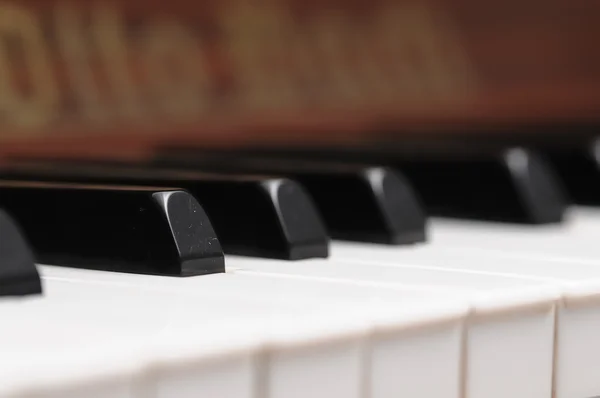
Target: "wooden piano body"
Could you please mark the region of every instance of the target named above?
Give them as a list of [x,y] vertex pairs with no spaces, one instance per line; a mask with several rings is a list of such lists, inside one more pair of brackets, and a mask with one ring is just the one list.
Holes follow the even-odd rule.
[[0,160],[17,158],[131,160],[147,159],[166,147],[230,148],[259,147],[393,148],[400,150],[443,148],[459,144],[493,141],[492,137],[557,137],[562,138],[589,137],[600,118],[600,3],[592,0],[517,0],[495,1],[462,0],[344,1],[333,0],[197,1],[182,0],[76,1],[21,0],[0,2]]

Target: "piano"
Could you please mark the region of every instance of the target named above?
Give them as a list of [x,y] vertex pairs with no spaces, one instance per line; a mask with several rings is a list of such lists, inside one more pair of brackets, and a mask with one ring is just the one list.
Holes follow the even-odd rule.
[[600,153],[597,129],[600,124],[600,3],[590,0],[507,0],[499,3],[470,0],[230,0],[193,2],[189,0],[7,0],[0,2],[0,398],[40,398],[326,398],[590,398],[600,396],[600,248],[595,239],[600,230]]

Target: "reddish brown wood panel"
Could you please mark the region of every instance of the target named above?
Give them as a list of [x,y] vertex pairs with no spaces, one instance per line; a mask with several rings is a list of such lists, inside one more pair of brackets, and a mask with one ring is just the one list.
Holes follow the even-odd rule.
[[0,149],[4,154],[78,154],[82,156],[129,156],[145,154],[156,145],[171,144],[217,145],[350,144],[375,139],[374,130],[418,131],[423,134],[460,128],[485,130],[485,126],[574,120],[596,122],[600,114],[600,2],[593,0],[515,0],[493,1],[471,0],[274,0],[254,1],[232,0],[195,1],[187,0],[58,1],[44,0],[10,0],[0,3]]

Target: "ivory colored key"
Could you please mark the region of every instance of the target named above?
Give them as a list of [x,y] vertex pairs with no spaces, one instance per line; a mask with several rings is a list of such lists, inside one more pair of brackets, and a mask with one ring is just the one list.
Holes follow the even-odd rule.
[[425,268],[429,269],[464,270],[481,273],[530,277],[536,278],[543,282],[556,284],[560,289],[563,297],[559,309],[557,329],[555,388],[557,398],[577,396],[595,397],[600,394],[600,382],[596,376],[600,370],[596,360],[600,354],[600,340],[594,332],[600,323],[600,263],[578,262],[561,259],[552,260],[533,256],[522,256],[517,252],[491,252],[481,249],[442,247],[433,247],[413,250],[392,250],[376,245],[347,245],[337,241],[332,247],[333,258],[341,261],[388,266]]
[[[189,279],[182,283],[175,283],[175,279],[126,275],[50,267],[43,267],[43,273],[49,278],[66,278],[83,282],[93,280],[97,283],[116,284],[120,286],[143,286],[167,293],[188,295],[207,294],[229,298],[250,299],[259,301],[289,303],[303,308],[336,311],[337,305],[350,306],[356,318],[370,322],[369,337],[370,343],[366,353],[368,358],[365,377],[368,396],[379,397],[392,397],[402,393],[409,393],[416,396],[427,396],[432,393],[453,397],[460,395],[462,339],[463,324],[468,308],[462,300],[435,299],[431,294],[424,294],[417,291],[400,291],[396,289],[381,289],[377,286],[360,286],[344,284],[300,281],[250,275],[223,275]],[[287,376],[297,379],[271,385],[274,396],[296,396],[306,392],[306,379],[302,379],[297,369]],[[322,369],[320,377],[324,384],[330,383],[337,384],[331,380],[346,380],[328,376]],[[318,390],[311,392],[310,396],[321,396]]]
[[[181,339],[186,335],[161,337],[168,327],[177,325],[177,315],[187,311],[179,305],[180,312],[168,313],[163,305],[171,309],[176,302],[190,303],[181,297],[167,298],[110,286],[77,284],[69,281],[45,281],[46,296],[42,299],[25,301],[7,301],[0,304],[2,318],[10,321],[3,324],[1,345],[4,359],[0,364],[0,395],[12,397],[30,396],[43,397],[144,397],[156,393],[143,384],[146,369],[153,368],[156,378],[169,379],[156,370],[170,357],[160,358],[161,345]],[[228,389],[215,389],[220,392],[234,392],[243,397],[252,397],[248,384],[240,382],[253,377],[252,359],[259,339],[253,338],[249,329],[245,337],[229,335],[231,351],[224,351],[218,354],[230,354],[228,360],[216,361],[221,368],[234,367],[238,368],[239,378],[229,380]],[[194,359],[196,363],[188,364],[188,371],[192,371],[199,379],[203,378],[201,362],[211,360],[210,351],[202,353],[201,346],[189,344],[189,355],[179,357],[182,362]],[[196,330],[196,342],[216,344],[219,333],[210,333],[205,329]],[[215,317],[200,309],[199,313],[212,320],[208,326],[214,325]],[[202,389],[202,379],[196,385],[198,392],[207,391]],[[222,327],[221,336],[228,332]]]
[[312,261],[299,264],[290,264],[229,257],[228,262],[229,272],[276,276],[280,278],[287,278],[344,283],[356,286],[366,285],[386,289],[415,289],[435,295],[445,295],[449,297],[459,297],[471,301],[472,309],[467,337],[466,376],[465,384],[466,394],[471,397],[548,397],[551,391],[554,332],[554,312],[558,294],[546,284],[533,279],[441,270],[401,269],[397,267],[383,267],[371,264],[356,264],[333,261]]
[[[194,397],[198,396],[265,397],[296,396],[286,394],[281,386],[290,386],[301,395],[362,397],[363,352],[368,334],[368,325],[357,306],[329,305],[308,308],[288,302],[254,300],[250,295],[241,299],[202,293],[188,294],[161,291],[144,286],[105,283],[86,279],[44,277],[47,294],[43,302],[3,302],[0,308],[1,318],[15,320],[3,328],[2,351],[4,356],[14,360],[1,362],[0,379],[10,381],[1,385],[8,396],[38,393],[45,397]],[[101,352],[104,347],[136,347],[133,353],[106,350],[108,359],[102,359]],[[111,368],[111,359],[124,359],[124,374]],[[55,357],[65,358],[60,367],[53,367]],[[232,345],[227,349],[226,341],[231,339]]]
[[[246,275],[243,283],[256,283],[258,295],[273,299],[268,290],[278,290],[280,299],[291,293],[311,290],[303,301],[321,303],[325,297],[331,297],[334,291],[347,290],[343,299],[361,303],[377,297],[389,300],[394,291],[419,293],[449,300],[470,300],[473,309],[470,319],[467,343],[466,376],[463,386],[471,397],[548,397],[551,390],[555,303],[558,297],[554,290],[542,283],[521,278],[490,276],[459,272],[424,272],[420,270],[402,270],[395,267],[385,267],[345,264],[322,260],[310,260],[295,264],[287,262],[249,259],[228,256],[228,271]],[[159,285],[164,289],[200,291],[204,288],[200,282],[209,278],[205,277],[176,283],[164,278]],[[137,283],[159,283],[154,279],[135,276]],[[44,267],[45,272],[77,271]],[[231,294],[212,283],[208,285],[225,295]],[[103,277],[115,281],[114,274],[102,273]],[[226,275],[211,275],[210,279],[216,280]],[[257,282],[250,282],[253,274]],[[368,289],[365,293],[356,293]]]
[[590,230],[589,224],[586,229],[577,222],[576,213],[571,213],[571,223],[563,227],[556,226],[532,227],[490,223],[460,222],[443,219],[434,219],[431,226],[432,238],[436,246],[472,248],[482,248],[497,251],[517,252],[533,256],[583,260],[600,257],[600,248],[590,236],[584,233],[585,229]]
[[[475,223],[455,222],[447,220],[435,220],[432,224],[432,232],[434,244],[422,251],[427,251],[440,249],[477,251],[486,256],[504,256],[509,255],[536,260],[541,260],[583,264],[600,264],[600,248],[597,244],[594,237],[600,232],[600,211],[589,208],[576,208],[571,211],[569,224],[563,228],[545,227],[539,229],[533,228],[511,226],[488,223]],[[340,244],[332,244],[333,257],[339,252]],[[355,256],[355,253],[347,253],[344,257]],[[372,259],[365,255],[361,258]],[[360,252],[366,254],[365,250]]]

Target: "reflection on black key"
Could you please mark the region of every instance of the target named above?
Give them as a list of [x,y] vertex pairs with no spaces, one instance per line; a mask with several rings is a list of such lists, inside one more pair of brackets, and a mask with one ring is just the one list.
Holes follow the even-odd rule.
[[5,172],[4,178],[42,178],[72,182],[85,181],[97,183],[176,187],[184,189],[191,193],[200,203],[209,217],[225,253],[230,254],[292,260],[327,257],[329,250],[329,237],[318,212],[312,200],[301,186],[293,180],[279,178],[227,176],[176,170],[151,170],[133,167],[114,167],[80,164],[75,171],[68,173],[63,170],[59,172],[49,165],[38,169],[32,166],[27,174],[24,170],[10,175]]
[[189,153],[183,152],[181,156],[177,154],[165,156],[157,161],[162,166],[175,166],[227,172],[239,172],[264,173],[284,176],[297,181],[302,184],[313,198],[325,222],[330,235],[337,239],[395,244],[405,244],[421,242],[426,239],[426,217],[412,188],[398,172],[387,168],[365,166],[357,163],[350,163],[281,155],[226,152],[210,153],[203,152]]
[[259,181],[229,181],[223,180],[183,182],[183,185],[195,193],[210,216],[222,242],[226,253],[253,256],[297,260],[310,258],[327,257],[329,252],[329,238],[326,230],[312,200],[297,182],[287,179],[264,179]]
[[555,169],[570,197],[575,203],[585,205],[600,205],[600,140],[598,140],[586,146],[571,148],[566,148],[562,151],[555,150],[546,154],[551,163]]
[[7,215],[4,211],[0,210],[0,296],[24,296],[42,293],[42,287],[40,277],[37,270],[33,254],[29,246],[24,237],[12,218]]
[[196,200],[187,192],[148,188],[77,187],[72,185],[17,183],[0,183],[0,206],[7,210],[19,223],[37,255],[37,260],[41,263],[73,267],[137,273],[179,276],[188,276],[224,272],[224,258],[219,242],[208,218]]
[[560,184],[551,168],[536,154],[525,149],[515,148],[503,152],[500,156],[483,158],[454,159],[446,161],[419,161],[403,162],[398,165],[416,189],[430,214],[453,217],[512,222],[540,224],[560,222],[568,204]]
[[422,242],[426,239],[426,217],[410,186],[399,174],[388,168],[372,167],[354,173],[310,174],[294,174],[294,178],[304,185],[314,199],[324,219],[331,236],[336,239],[390,244],[408,244]]

